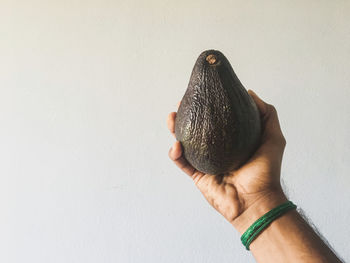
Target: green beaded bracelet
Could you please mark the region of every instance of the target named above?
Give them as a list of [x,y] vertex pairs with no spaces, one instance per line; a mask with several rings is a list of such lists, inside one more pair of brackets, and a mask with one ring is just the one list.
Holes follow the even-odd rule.
[[292,209],[294,209],[297,207],[291,201],[287,201],[287,202],[282,204],[271,210],[265,214],[253,223],[244,233],[241,237],[241,241],[248,251],[249,249],[250,243],[274,220],[279,217],[283,214]]

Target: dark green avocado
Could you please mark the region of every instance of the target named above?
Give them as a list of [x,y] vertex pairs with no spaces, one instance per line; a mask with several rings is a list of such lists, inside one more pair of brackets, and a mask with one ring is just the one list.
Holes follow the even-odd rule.
[[261,132],[261,124],[259,112],[254,102],[235,74],[228,60],[220,51],[214,50],[208,50],[201,53],[194,66],[187,89],[183,97],[176,116],[175,123],[175,131],[176,139],[181,142],[183,149],[183,154],[190,164],[198,170],[205,173],[219,175],[223,175],[238,168],[251,157],[259,144]]

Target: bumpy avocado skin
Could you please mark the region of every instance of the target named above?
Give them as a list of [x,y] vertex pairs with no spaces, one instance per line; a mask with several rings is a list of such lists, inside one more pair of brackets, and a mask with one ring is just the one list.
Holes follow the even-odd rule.
[[[240,167],[254,152],[259,144],[261,132],[261,124],[259,112],[254,102],[235,74],[228,60],[220,51],[212,50],[208,50],[201,53],[194,66],[187,89],[183,97],[176,116],[175,123],[175,131],[176,139],[181,142],[183,149],[183,154],[190,164],[198,170],[205,173],[217,175],[224,175]],[[214,63],[207,61],[209,55],[214,55],[216,59]]]

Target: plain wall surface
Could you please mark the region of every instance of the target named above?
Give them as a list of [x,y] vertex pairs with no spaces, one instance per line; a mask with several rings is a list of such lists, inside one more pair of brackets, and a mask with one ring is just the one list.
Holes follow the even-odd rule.
[[345,261],[350,261],[349,238],[350,204],[350,109],[350,1],[257,1],[109,1],[105,0],[75,1],[2,1],[0,8],[0,262],[8,263],[173,262],[255,262],[240,242],[240,235],[205,200],[190,180],[168,158],[168,151],[174,140],[166,128],[166,118],[184,94],[196,58],[203,50],[212,48],[220,50],[226,55],[245,87],[253,90],[268,102],[276,106],[287,142],[282,171],[282,176],[289,198],[301,208]]

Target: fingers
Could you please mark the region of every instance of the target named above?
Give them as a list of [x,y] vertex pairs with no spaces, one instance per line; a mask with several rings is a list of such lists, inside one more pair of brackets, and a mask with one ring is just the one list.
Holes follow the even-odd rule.
[[171,149],[170,148],[169,155],[170,159],[183,171],[188,175],[192,177],[196,172],[196,169],[190,165],[186,159],[182,156],[182,149],[181,144],[178,140],[177,143],[176,141]]
[[274,106],[267,103],[262,100],[254,91],[250,90],[248,92],[254,100],[259,110],[261,115],[264,132],[263,133],[263,139],[267,140],[271,140],[280,142],[284,142],[284,143],[281,144],[285,144],[285,141],[281,130],[277,112]]
[[[172,161],[184,172],[191,177],[195,181],[200,179],[204,174],[198,171],[191,165],[188,162],[182,155],[182,147],[180,142],[176,141],[173,146],[169,151],[169,156]],[[168,116],[167,121],[167,125],[169,130],[175,138],[175,124],[176,112],[171,112]],[[181,102],[180,100],[177,104],[177,108],[179,108]]]
[[176,161],[182,156],[182,150],[181,143],[178,141],[176,141],[173,145],[174,146],[170,149],[169,153],[169,156],[171,160]]
[[176,112],[172,112],[168,115],[167,122],[167,126],[172,135],[175,137],[175,124]]
[[253,90],[248,90],[249,95],[252,97],[259,110],[259,112],[262,114],[260,115],[265,115],[267,112],[268,104],[263,101]]
[[[172,135],[175,137],[175,120],[177,112],[176,114],[176,112],[172,112],[168,115],[167,120],[167,126]],[[180,100],[177,104],[177,108],[179,108],[179,107],[181,103],[181,102]]]
[[273,120],[274,122],[276,118],[277,120],[277,124],[278,122],[277,112],[274,106],[267,103],[262,100],[254,91],[250,90],[247,92],[250,94],[254,101],[257,106],[263,120],[263,122],[267,122]]

